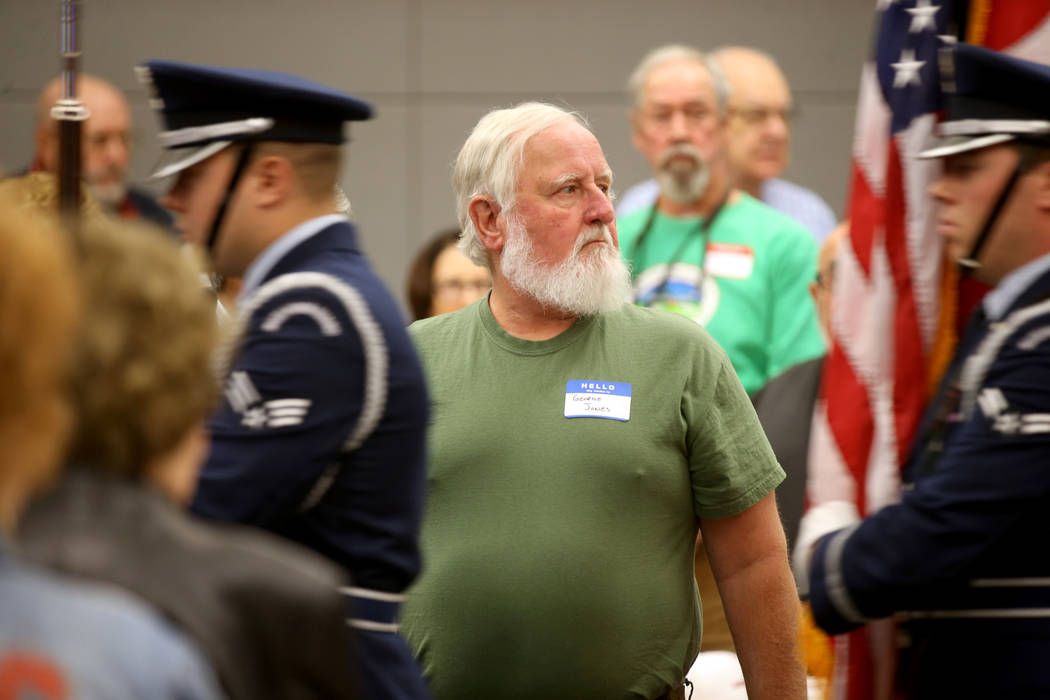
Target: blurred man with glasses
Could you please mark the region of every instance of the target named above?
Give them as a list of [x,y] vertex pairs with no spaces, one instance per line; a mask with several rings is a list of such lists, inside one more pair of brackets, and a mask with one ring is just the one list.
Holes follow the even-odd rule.
[[[96,199],[111,213],[123,219],[141,219],[168,230],[172,229],[172,216],[160,206],[148,192],[129,186],[127,180],[134,134],[129,105],[123,92],[113,84],[93,75],[82,74],[77,81],[76,93],[90,113],[82,129],[82,177]],[[61,77],[56,77],[45,86],[38,97],[36,114],[35,151],[30,170],[57,173],[59,158],[58,124],[51,118],[51,109],[60,97],[62,88]]]

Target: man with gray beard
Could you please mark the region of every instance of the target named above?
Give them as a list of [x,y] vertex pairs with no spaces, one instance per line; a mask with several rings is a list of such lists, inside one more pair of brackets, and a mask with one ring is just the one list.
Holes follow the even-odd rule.
[[636,100],[630,114],[633,143],[650,164],[661,191],[655,204],[622,217],[619,222],[623,255],[633,266],[635,299],[638,304],[674,311],[704,326],[726,351],[745,389],[751,395],[789,366],[823,355],[824,346],[808,286],[815,277],[816,247],[813,236],[798,223],[732,186],[726,147],[728,85],[717,63],[690,47],[673,45],[656,49],[644,57],[628,82]]
[[611,196],[612,175],[599,143],[579,116],[549,105],[530,103],[489,113],[479,122],[458,155],[453,174],[463,251],[492,272],[491,295],[457,312],[417,322],[410,329],[424,362],[433,401],[428,504],[421,539],[427,566],[403,605],[401,623],[438,700],[469,698],[686,698],[684,679],[699,649],[702,624],[691,562],[698,527],[704,531],[738,644],[750,698],[802,698],[805,684],[795,652],[797,601],[772,491],[783,477],[742,387],[723,351],[697,323],[627,303],[630,276],[620,256]]

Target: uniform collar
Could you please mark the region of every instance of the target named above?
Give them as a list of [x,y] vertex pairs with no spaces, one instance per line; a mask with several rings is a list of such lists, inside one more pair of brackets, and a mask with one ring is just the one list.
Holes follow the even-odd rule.
[[1002,319],[1022,294],[1044,273],[1050,270],[1050,253],[1029,262],[1006,275],[993,290],[988,293],[981,302],[986,316],[991,321],[998,321]]
[[244,299],[259,286],[281,259],[297,246],[334,224],[348,222],[347,218],[339,214],[329,214],[305,221],[289,231],[270,244],[251,264],[245,272],[243,285],[238,297],[238,303]]

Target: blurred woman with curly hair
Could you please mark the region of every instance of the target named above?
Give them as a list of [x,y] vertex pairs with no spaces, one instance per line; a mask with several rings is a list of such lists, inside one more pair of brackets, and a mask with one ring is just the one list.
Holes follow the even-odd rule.
[[338,588],[347,584],[343,571],[311,552],[262,532],[202,522],[180,508],[191,499],[207,442],[203,422],[217,395],[213,363],[218,335],[213,300],[201,286],[199,268],[171,239],[150,228],[108,221],[84,224],[79,243],[79,292],[86,305],[75,348],[71,386],[76,422],[67,458],[71,466],[57,488],[31,506],[21,526],[21,543],[26,554],[40,563],[82,577],[110,582],[136,593],[193,636],[213,664],[230,700],[280,698],[355,698],[345,605]]

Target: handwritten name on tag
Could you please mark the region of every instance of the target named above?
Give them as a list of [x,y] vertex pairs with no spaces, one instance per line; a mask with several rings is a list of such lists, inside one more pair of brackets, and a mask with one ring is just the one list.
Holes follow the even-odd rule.
[[566,418],[592,417],[628,421],[630,416],[632,386],[628,383],[593,380],[571,380],[566,383],[565,406],[564,414]]

